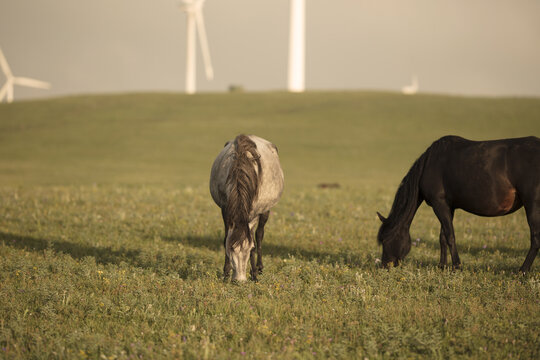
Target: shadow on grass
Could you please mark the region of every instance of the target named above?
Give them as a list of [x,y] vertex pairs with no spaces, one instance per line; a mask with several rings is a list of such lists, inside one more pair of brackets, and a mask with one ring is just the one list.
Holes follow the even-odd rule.
[[[366,269],[374,269],[375,257],[368,254],[357,252],[352,252],[346,249],[338,252],[313,250],[303,248],[263,242],[262,250],[263,252],[263,260],[265,256],[275,256],[285,259],[292,256],[300,260],[311,261],[316,259],[319,263],[332,264],[341,264],[346,265],[352,268]],[[188,236],[168,237],[163,237],[164,241],[180,243],[186,246],[197,248],[202,248],[217,252],[223,252],[223,239],[212,236],[200,236],[186,235]],[[467,254],[477,257],[494,254],[498,251],[503,254],[514,259],[524,260],[527,253],[527,249],[521,250],[507,247],[489,248],[485,249],[480,246],[460,250],[460,254]],[[413,260],[409,258],[404,260],[406,262],[413,261],[418,268],[431,268],[439,266],[439,260],[440,248],[438,242],[422,241],[429,249],[433,249],[433,256],[427,256],[417,257]],[[513,273],[518,271],[518,267],[504,263],[496,264],[471,264],[463,263],[464,268],[473,271],[491,271],[495,273],[507,272]],[[448,252],[448,265],[451,269],[451,258]],[[377,252],[377,258],[381,254]]]
[[119,264],[123,262],[134,264],[135,260],[140,254],[139,250],[122,249],[114,250],[110,247],[98,247],[58,240],[51,240],[0,232],[0,242],[4,242],[8,246],[29,251],[41,251],[49,249],[59,253],[64,253],[69,255],[75,259],[81,259],[85,257],[95,257],[96,263],[105,264]]
[[[520,249],[504,246],[486,244],[486,246],[473,245],[469,245],[466,243],[460,244],[459,239],[457,239],[456,242],[459,254],[463,253],[475,256],[485,254],[491,255],[499,252],[504,255],[513,256],[517,257],[521,256],[525,257],[529,249],[528,247]],[[427,247],[436,251],[438,257],[440,253],[440,246],[439,242],[421,240]],[[450,256],[449,251],[447,256]]]
[[[328,264],[343,264],[353,268],[361,268],[369,266],[372,267],[371,263],[374,263],[374,259],[369,260],[369,257],[353,254],[349,251],[345,249],[337,253],[329,251],[310,250],[304,248],[268,243],[263,240],[262,248],[263,260],[265,256],[273,256],[286,259],[292,256],[301,260],[311,261],[316,259],[318,262]],[[223,247],[223,238],[218,238],[214,236],[200,236],[186,235],[188,236],[168,237],[161,237],[165,241],[179,243],[189,247],[202,248],[217,252],[224,252]]]
[[[80,260],[86,257],[93,257],[97,263],[105,265],[109,264],[118,265],[123,262],[135,267],[152,268],[166,266],[167,264],[156,265],[145,261],[141,255],[141,250],[126,249],[122,248],[116,250],[109,247],[98,247],[59,240],[53,240],[0,232],[0,242],[4,242],[8,246],[29,251],[43,251],[49,249],[59,253],[63,253]],[[273,256],[285,259],[292,256],[300,260],[311,261],[315,260],[320,263],[331,264],[343,264],[352,268],[371,269],[375,268],[373,255],[352,253],[346,249],[339,252],[313,250],[263,242],[263,256]],[[162,237],[164,241],[180,243],[189,247],[206,249],[216,252],[223,252],[223,240],[214,236],[198,236],[188,235],[181,237]],[[511,273],[517,272],[518,267],[502,263],[500,264],[484,264],[480,265],[464,264],[464,268],[473,271],[490,271],[496,273],[504,272]],[[498,251],[510,254],[518,259],[525,258],[526,250],[521,250],[504,247],[502,248],[485,249],[481,247],[475,247],[461,252],[480,257],[482,252],[494,253]],[[438,243],[425,241],[427,246],[434,249],[433,257],[422,256],[413,260],[419,268],[430,268],[438,266],[439,248]],[[183,278],[189,277],[191,272],[183,268],[192,264],[184,259],[184,265],[175,268]]]
[[[165,254],[163,251],[156,254],[146,254],[141,250],[126,249],[122,248],[116,250],[111,247],[98,247],[59,240],[43,239],[7,233],[0,232],[0,242],[11,247],[36,252],[51,250],[57,253],[62,253],[68,255],[74,259],[82,259],[88,257],[94,258],[96,263],[106,265],[121,265],[123,262],[129,266],[142,268],[154,271],[161,271],[167,273],[175,273],[183,279],[194,278],[199,278],[208,274],[208,269],[213,268],[212,260],[199,257],[190,257],[174,254]],[[219,276],[218,271],[215,276]]]
[[[463,268],[472,271],[490,271],[496,273],[517,273],[522,261],[524,261],[528,252],[528,248],[520,249],[513,248],[506,246],[480,246],[476,245],[472,246],[457,244],[459,257],[465,254],[470,255],[475,258],[481,259],[499,253],[505,257],[512,260],[517,260],[518,266],[505,263],[491,264],[493,263],[475,264],[468,264],[461,259]],[[431,241],[423,241],[426,247],[433,250],[433,256],[428,257],[424,256],[415,260],[419,267],[426,267],[439,266],[440,246],[439,242]],[[452,268],[452,263],[451,256],[449,250],[447,250],[447,268]],[[414,248],[410,251],[415,251]]]
[[[109,264],[116,265],[123,263],[133,266],[155,270],[164,269],[178,273],[182,278],[199,277],[207,271],[209,266],[214,267],[206,260],[203,265],[198,264],[202,258],[193,259],[174,255],[169,257],[162,254],[157,255],[160,259],[152,261],[147,260],[141,250],[125,249],[114,249],[110,247],[99,247],[60,240],[46,239],[23,235],[0,232],[0,242],[7,246],[28,251],[38,252],[46,250],[51,250],[57,253],[62,253],[79,260],[88,257],[93,257],[96,263],[105,265]],[[358,256],[344,250],[339,253],[334,253],[263,243],[263,256],[274,256],[285,258],[292,256],[302,260],[310,261],[315,260],[320,263],[331,264],[343,264],[353,268],[373,268],[374,259],[369,260],[369,256]],[[197,236],[189,235],[182,237],[162,237],[164,241],[180,243],[189,247],[209,250],[215,252],[223,252],[223,240],[214,236]]]

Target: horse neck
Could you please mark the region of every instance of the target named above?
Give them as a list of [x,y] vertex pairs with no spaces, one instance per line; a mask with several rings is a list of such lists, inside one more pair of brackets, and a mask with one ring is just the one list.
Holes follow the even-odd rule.
[[423,200],[418,194],[415,198],[410,198],[404,206],[400,211],[396,211],[392,210],[387,219],[388,226],[396,229],[405,227],[408,231],[410,227],[416,213]]
[[[235,148],[234,159],[227,180],[227,187],[229,190],[225,213],[228,218],[230,223],[240,227],[245,227],[250,221],[250,215],[253,205],[258,193],[259,183],[259,179],[261,172],[261,168],[260,157],[257,151],[255,143],[245,135],[240,135],[235,140]],[[259,174],[254,167],[254,162],[258,166]]]
[[428,155],[428,151],[425,151],[415,162],[409,171],[403,179],[396,193],[390,214],[385,222],[388,228],[395,229],[405,226],[408,230],[419,206],[422,203],[423,199],[420,193],[420,181]]

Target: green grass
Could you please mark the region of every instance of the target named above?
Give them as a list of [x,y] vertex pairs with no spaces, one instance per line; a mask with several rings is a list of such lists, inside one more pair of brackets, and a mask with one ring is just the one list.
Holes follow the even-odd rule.
[[[540,99],[490,99],[347,92],[295,94],[274,93],[196,95],[155,94],[79,97],[0,105],[0,358],[88,358],[92,359],[177,358],[535,358],[540,357],[540,278],[538,258],[527,276],[516,275],[529,247],[529,232],[523,210],[507,217],[483,218],[457,211],[455,222],[457,242],[464,269],[456,272],[437,269],[439,223],[426,204],[421,207],[411,229],[414,247],[402,266],[388,271],[377,268],[381,250],[375,241],[379,223],[374,212],[388,213],[397,186],[410,166],[433,140],[450,133],[478,140],[540,134]],[[235,285],[221,281],[223,224],[207,188],[210,166],[226,140],[242,132],[266,137],[278,145],[286,181],[285,194],[270,216],[263,246],[265,270],[258,283]],[[339,189],[320,189],[315,185],[325,182],[342,184]]]

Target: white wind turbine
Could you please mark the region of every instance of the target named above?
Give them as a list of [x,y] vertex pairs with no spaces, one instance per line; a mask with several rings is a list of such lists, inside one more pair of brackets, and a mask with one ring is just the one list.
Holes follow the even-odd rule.
[[206,78],[209,80],[213,80],[213,70],[211,62],[202,9],[205,0],[183,0],[183,10],[186,12],[187,18],[186,51],[186,93],[191,94],[196,93],[196,32],[199,32],[199,41],[205,67]]
[[288,80],[288,90],[291,92],[303,92],[305,89],[305,0],[290,0],[290,24],[289,47]]
[[402,93],[408,95],[412,95],[417,93],[419,88],[418,76],[414,75],[412,77],[412,83],[413,84],[402,87]]
[[6,78],[6,82],[5,83],[0,90],[0,102],[2,102],[6,97],[6,101],[9,103],[13,102],[14,96],[14,85],[18,85],[23,86],[44,89],[48,89],[52,86],[49,83],[29,78],[23,77],[15,77],[12,72],[3,53],[0,48],[0,66]]

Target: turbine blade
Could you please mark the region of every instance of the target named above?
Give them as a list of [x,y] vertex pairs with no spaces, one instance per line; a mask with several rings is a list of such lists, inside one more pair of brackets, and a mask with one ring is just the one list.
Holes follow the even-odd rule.
[[50,89],[51,86],[50,83],[37,80],[29,78],[21,77],[15,77],[13,80],[14,84],[18,84],[17,85],[30,87],[44,89]]
[[13,76],[11,70],[3,53],[0,47],[0,66],[5,74],[8,78]]
[[7,81],[2,88],[0,90],[0,104],[7,95],[7,90],[9,85]]
[[186,44],[186,93],[191,94],[196,93],[196,20],[192,12],[187,12],[187,21]]
[[7,101],[8,103],[12,103],[14,98],[14,93],[13,95],[14,90],[13,88],[13,84],[9,84],[11,85],[7,87]]
[[196,21],[197,25],[197,29],[199,33],[199,38],[203,59],[205,67],[206,76],[208,80],[213,80],[213,69],[211,61],[210,54],[206,32],[205,28],[204,19],[202,14],[202,10],[200,7],[195,13]]

